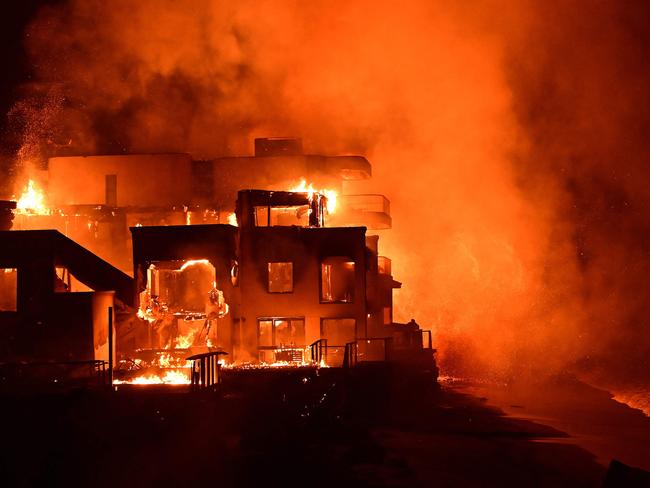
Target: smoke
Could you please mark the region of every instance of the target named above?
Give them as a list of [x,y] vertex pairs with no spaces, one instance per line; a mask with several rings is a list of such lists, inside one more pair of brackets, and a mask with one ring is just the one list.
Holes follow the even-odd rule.
[[66,153],[184,151],[198,157],[248,153],[254,136],[299,135],[312,152],[366,154],[373,164],[374,179],[363,190],[385,193],[392,202],[394,229],[381,237],[382,252],[394,258],[393,272],[404,284],[396,299],[397,319],[414,318],[434,332],[443,370],[450,374],[511,376],[564,370],[642,372],[642,359],[650,351],[643,290],[648,289],[647,155],[648,44],[640,17],[647,17],[647,8],[611,3],[527,3],[457,2],[294,1],[126,0],[70,0],[41,10],[28,29],[26,40],[39,82],[59,87],[63,97],[47,152]]

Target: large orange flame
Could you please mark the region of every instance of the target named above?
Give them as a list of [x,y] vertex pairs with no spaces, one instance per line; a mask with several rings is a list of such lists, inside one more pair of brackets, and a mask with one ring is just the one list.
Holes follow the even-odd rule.
[[48,215],[51,213],[45,202],[45,196],[42,189],[37,186],[34,180],[30,179],[21,196],[17,203],[17,213],[43,215]]

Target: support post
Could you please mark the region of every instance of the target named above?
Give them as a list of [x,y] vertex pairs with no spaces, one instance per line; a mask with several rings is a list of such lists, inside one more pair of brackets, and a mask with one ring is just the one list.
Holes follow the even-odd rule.
[[112,390],[113,380],[113,307],[108,307],[108,363],[108,374],[109,386]]

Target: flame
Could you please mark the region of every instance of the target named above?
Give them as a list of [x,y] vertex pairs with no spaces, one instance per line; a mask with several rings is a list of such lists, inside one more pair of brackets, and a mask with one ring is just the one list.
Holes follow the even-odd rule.
[[189,385],[191,382],[189,376],[189,371],[175,370],[170,370],[161,375],[153,374],[154,373],[141,375],[128,380],[114,380],[112,384],[123,384],[146,385],[159,384],[182,385]]
[[308,186],[305,178],[300,180],[299,184],[288,190],[292,192],[307,193],[310,200],[313,198],[314,193],[317,193],[326,197],[327,205],[327,210],[329,214],[335,213],[338,193],[334,190],[328,189],[315,190],[311,182]]
[[194,341],[194,337],[195,333],[194,331],[190,331],[187,335],[183,336],[179,335],[176,339],[176,348],[183,349],[187,349],[191,347]]
[[204,264],[202,265],[210,264],[209,260],[205,259],[200,259],[198,260],[189,260],[187,261],[181,266],[180,271],[184,271],[186,268],[199,264]]
[[227,217],[228,224],[232,225],[237,227],[238,225],[236,215],[233,211],[232,213],[229,213]]
[[43,191],[38,187],[34,181],[30,179],[21,196],[17,203],[17,213],[43,215],[48,215],[51,213],[45,202],[45,197]]

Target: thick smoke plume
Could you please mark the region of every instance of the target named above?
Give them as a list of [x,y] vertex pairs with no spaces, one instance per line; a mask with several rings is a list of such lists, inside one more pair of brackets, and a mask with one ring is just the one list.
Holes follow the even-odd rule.
[[394,275],[405,284],[397,296],[397,319],[413,318],[434,331],[444,372],[451,374],[514,376],[569,370],[623,372],[630,378],[643,374],[642,358],[650,352],[647,330],[648,248],[648,107],[648,36],[643,30],[648,8],[613,2],[474,2],[294,1],[124,0],[72,0],[42,10],[29,28],[26,39],[39,83],[57,87],[63,97],[46,151],[61,153],[185,151],[197,157],[249,153],[253,136],[299,135],[311,152],[367,154],[373,164],[372,190],[386,193],[392,203],[394,230],[382,237],[383,252],[394,259]]

